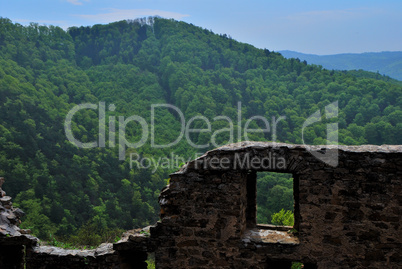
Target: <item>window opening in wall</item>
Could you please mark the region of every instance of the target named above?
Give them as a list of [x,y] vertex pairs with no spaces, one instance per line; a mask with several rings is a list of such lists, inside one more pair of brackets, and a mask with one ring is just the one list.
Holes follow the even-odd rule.
[[155,253],[147,253],[148,255],[148,257],[146,261],[147,265],[147,269],[155,269]]
[[294,226],[295,218],[294,214],[295,212],[295,203],[294,182],[293,175],[289,173],[261,172],[257,172],[256,193],[256,224],[271,224],[281,226]]

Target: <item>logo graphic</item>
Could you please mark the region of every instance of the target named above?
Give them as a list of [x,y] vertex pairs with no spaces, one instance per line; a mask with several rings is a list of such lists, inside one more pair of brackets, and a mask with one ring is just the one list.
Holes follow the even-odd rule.
[[[94,104],[88,103],[77,105],[70,110],[66,117],[64,125],[67,138],[70,142],[80,148],[108,147],[111,148],[118,146],[119,160],[124,160],[126,157],[126,148],[139,148],[146,144],[150,136],[150,144],[152,148],[167,148],[176,145],[180,140],[185,139],[190,146],[198,149],[207,148],[211,145],[216,148],[220,146],[216,140],[216,136],[224,132],[228,133],[229,137],[226,143],[231,143],[236,140],[248,140],[248,134],[253,133],[264,133],[265,136],[271,133],[271,140],[274,145],[277,138],[277,127],[281,120],[285,120],[287,116],[272,117],[272,123],[262,116],[253,116],[244,121],[242,119],[242,115],[241,102],[238,102],[237,111],[237,121],[234,121],[230,118],[226,116],[217,116],[212,119],[212,123],[215,121],[222,121],[226,122],[227,126],[217,130],[212,129],[211,120],[203,116],[197,115],[186,121],[184,115],[179,108],[169,104],[155,104],[151,105],[150,118],[150,125],[142,116],[134,115],[128,117],[120,116],[106,116],[107,111],[115,111],[116,107],[113,103],[106,107],[105,101],[98,104]],[[304,138],[304,129],[309,126],[322,120],[322,116],[319,109],[304,122],[302,129],[302,141],[306,148],[313,156],[327,164],[334,167],[338,166],[338,123],[327,123],[327,136],[326,149],[317,150],[317,146],[306,145]],[[98,139],[91,142],[81,142],[73,135],[72,124],[73,118],[76,113],[83,109],[97,110],[98,114]],[[155,127],[156,109],[168,109],[177,114],[181,125],[180,134],[175,140],[164,144],[158,144],[155,142],[157,133]],[[140,125],[140,139],[135,142],[130,142],[126,135],[126,128],[130,121]],[[338,100],[325,107],[325,116],[327,120],[334,118],[338,116]],[[191,133],[204,133],[210,136],[209,142],[202,145],[197,144],[192,141]],[[207,127],[200,129],[194,128],[194,121],[204,122]],[[147,159],[139,158],[139,156],[135,156],[135,162],[142,161],[141,167],[147,167]],[[157,166],[163,161],[164,166],[169,161],[163,160],[154,160],[148,163]],[[260,129],[251,128],[251,122],[259,122]],[[168,163],[175,163],[173,156]]]
[[[327,124],[327,148],[324,150],[317,150],[315,146],[306,145],[304,139],[304,129],[308,126],[320,121],[321,121],[322,117],[319,109],[310,116],[304,123],[302,129],[302,139],[303,143],[308,151],[315,157],[325,163],[331,166],[336,167],[338,164],[338,123],[331,123]],[[334,118],[338,116],[338,100],[325,107],[325,115],[326,119]]]

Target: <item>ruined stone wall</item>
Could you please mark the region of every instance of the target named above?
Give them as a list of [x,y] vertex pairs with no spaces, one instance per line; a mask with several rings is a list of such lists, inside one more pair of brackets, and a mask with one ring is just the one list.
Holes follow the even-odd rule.
[[23,268],[24,264],[23,262],[24,258],[24,250],[27,245],[29,247],[38,243],[38,239],[25,233],[29,232],[21,229],[17,226],[21,223],[20,219],[25,213],[19,209],[12,206],[12,198],[6,195],[6,192],[1,189],[4,182],[4,178],[0,176],[0,268],[17,269]]
[[120,241],[116,243],[104,243],[94,249],[67,249],[51,246],[38,246],[40,245],[30,246],[25,248],[25,257],[21,257],[24,262],[24,266],[14,267],[15,268],[38,269],[118,269],[122,268],[127,269],[147,269],[147,252],[154,251],[152,242],[150,240],[149,235],[144,235],[149,233],[149,227],[146,228],[128,231],[125,233]]
[[[159,200],[161,206],[160,221],[155,226],[127,232],[120,241],[114,244],[105,244],[94,250],[69,250],[46,246],[38,246],[36,239],[18,228],[19,218],[23,213],[12,207],[11,200],[1,189],[2,178],[0,182],[0,268],[25,268],[29,269],[50,268],[146,268],[147,253],[155,252],[156,268],[164,269],[193,268],[290,268],[292,262],[302,262],[306,268],[402,268],[402,146],[345,146],[322,149],[318,147],[308,148],[298,145],[243,142],[218,148],[187,164],[170,178],[170,184],[162,190]],[[294,182],[295,218],[295,227],[276,227],[256,224],[256,192],[265,190],[256,190],[256,173],[260,171],[268,171],[292,173]]]
[[95,249],[86,250],[78,249],[65,249],[52,246],[41,246],[37,238],[28,234],[28,230],[19,229],[20,217],[25,214],[19,209],[12,206],[11,198],[1,188],[5,178],[0,177],[0,269],[101,269],[99,268],[117,269],[121,268],[128,269],[132,268],[141,269],[146,269],[147,265],[146,261],[148,252],[154,251],[155,245],[150,241],[149,234],[149,227],[128,231],[123,235],[121,240],[115,244],[107,243],[102,244]]
[[[320,151],[334,157],[339,153],[337,166],[333,167],[317,159],[303,146],[280,144],[272,145],[264,143],[240,143],[213,150],[196,160],[189,163],[180,171],[171,176],[170,183],[162,192],[160,197],[161,213],[161,222],[151,232],[151,236],[160,241],[156,254],[156,264],[158,268],[289,268],[292,261],[304,262],[306,268],[402,268],[402,227],[401,223],[402,201],[402,146],[381,146],[339,147],[339,152],[336,148]],[[256,171],[268,171],[292,173],[294,178],[295,214],[295,226],[297,234],[280,231],[255,225],[255,194],[251,185],[255,184],[255,175]],[[272,160],[273,156],[282,163],[274,165],[258,165],[258,160]],[[255,165],[243,167],[235,159],[243,160],[248,157],[248,164],[254,162]]]
[[26,269],[49,269],[53,268],[64,269],[90,269],[105,268],[116,269],[120,268],[119,264],[118,255],[113,250],[112,244],[101,244],[98,248],[91,250],[70,249],[66,249],[50,246],[37,246],[33,248],[29,248],[25,259],[26,263]]

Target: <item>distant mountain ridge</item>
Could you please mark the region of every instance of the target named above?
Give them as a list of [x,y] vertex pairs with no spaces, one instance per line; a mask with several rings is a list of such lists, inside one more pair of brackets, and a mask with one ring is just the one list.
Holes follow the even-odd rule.
[[288,50],[278,51],[286,58],[298,58],[302,61],[306,61],[310,64],[322,65],[325,69],[344,70],[357,70],[361,69],[367,71],[378,72],[381,74],[386,75],[399,80],[402,81],[402,51],[388,52],[382,52],[352,53],[328,55],[322,55],[306,54]]

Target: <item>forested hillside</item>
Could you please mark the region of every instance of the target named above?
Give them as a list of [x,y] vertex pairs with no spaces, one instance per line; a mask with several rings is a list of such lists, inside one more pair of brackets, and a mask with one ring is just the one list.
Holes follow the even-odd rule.
[[[22,225],[41,238],[79,236],[90,231],[98,236],[114,229],[128,229],[152,224],[158,220],[159,207],[157,201],[158,194],[167,183],[170,173],[178,169],[176,165],[163,167],[152,164],[148,169],[130,168],[130,153],[143,158],[165,159],[179,155],[178,165],[214,147],[213,141],[220,145],[245,139],[243,135],[230,141],[230,127],[237,130],[244,127],[247,119],[257,115],[264,117],[271,123],[272,118],[287,117],[278,123],[276,137],[271,133],[251,133],[247,138],[252,140],[302,143],[301,129],[305,120],[316,111],[335,101],[339,102],[339,116],[331,121],[339,124],[339,143],[349,145],[368,144],[402,144],[402,86],[381,77],[377,79],[371,78],[371,73],[357,74],[324,70],[320,66],[309,65],[294,59],[288,60],[268,50],[257,49],[252,46],[192,25],[172,20],[153,18],[84,27],[73,27],[66,32],[57,27],[34,24],[24,27],[2,17],[0,24],[0,174],[6,178],[4,189],[15,198],[16,204],[27,213]],[[69,111],[77,104],[90,103],[100,106],[104,101],[106,109],[106,134],[109,134],[110,119],[115,119],[116,131],[120,117],[141,116],[151,127],[151,104],[172,104],[182,111],[187,122],[193,116],[203,116],[211,122],[210,131],[189,134],[193,146],[184,137],[176,145],[164,148],[152,146],[150,138],[140,147],[126,150],[123,160],[119,160],[119,137],[106,136],[106,147],[79,148],[68,141],[64,129],[64,121]],[[155,110],[154,132],[156,145],[168,144],[178,137],[181,129],[180,118],[175,110],[159,108]],[[99,141],[99,111],[95,109],[82,109],[74,115],[72,127],[73,135],[82,142]],[[313,144],[325,144],[328,121],[324,119],[307,128],[304,133],[305,142]],[[140,123],[128,123],[125,132],[128,141],[139,142],[142,135]],[[259,203],[261,210],[278,202],[266,194]],[[206,121],[199,118],[191,123],[191,128],[208,128]],[[267,179],[258,183],[261,188],[272,188],[272,182]],[[262,121],[253,121],[248,128],[261,128]],[[288,179],[279,180],[284,188],[291,188]],[[228,116],[232,123],[216,116]],[[242,102],[239,122],[238,102]],[[269,215],[264,220],[271,221]]]

